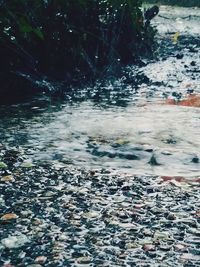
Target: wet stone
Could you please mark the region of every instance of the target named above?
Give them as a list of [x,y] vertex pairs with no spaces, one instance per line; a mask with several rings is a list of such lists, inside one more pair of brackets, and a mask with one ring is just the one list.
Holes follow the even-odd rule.
[[152,258],[156,258],[157,257],[157,253],[154,251],[147,251],[147,253],[148,257]]
[[196,62],[195,61],[191,61],[190,64],[192,66],[196,66]]
[[181,260],[185,261],[192,260],[190,261],[200,262],[200,255],[196,255],[189,253],[186,253],[182,254],[180,258],[181,258]]
[[200,162],[198,157],[196,156],[192,158],[192,162],[195,163],[199,163]]
[[176,220],[176,218],[175,214],[171,213],[170,213],[166,215],[166,218],[169,220],[173,220],[171,221]]
[[120,189],[123,191],[127,191],[131,190],[131,187],[127,185],[125,186],[124,186]]
[[155,192],[157,190],[155,188],[151,186],[147,186],[146,189],[147,193],[150,194]]
[[25,244],[30,242],[30,240],[24,235],[22,234],[18,236],[10,236],[1,240],[1,242],[4,247],[12,249],[13,248],[18,248],[24,246]]
[[38,256],[35,260],[36,263],[41,263],[42,264],[46,262],[47,258],[48,257],[42,256]]
[[184,252],[185,251],[189,250],[188,249],[187,245],[183,244],[176,244],[174,247],[175,250]]
[[114,186],[111,186],[110,188],[109,186],[109,190],[111,194],[115,194],[118,190],[118,187]]
[[149,153],[152,153],[153,152],[153,148],[146,148],[143,150]]
[[172,246],[165,244],[161,244],[160,246],[159,244],[159,249],[163,251],[170,251],[172,247]]
[[85,257],[80,257],[76,259],[76,262],[79,264],[87,264],[91,262],[91,257],[89,257],[83,256]]
[[14,182],[15,180],[13,176],[11,175],[7,175],[0,178],[1,183],[2,182]]
[[143,250],[148,251],[155,251],[156,249],[155,245],[150,244],[147,244],[143,245]]
[[142,233],[144,236],[148,236],[152,237],[153,235],[152,231],[149,229],[144,229],[143,228]]
[[15,214],[13,213],[9,213],[4,215],[0,218],[0,222],[3,223],[13,220],[15,220],[19,217]]
[[185,56],[183,54],[179,53],[177,54],[176,55],[176,56],[177,59],[181,59]]

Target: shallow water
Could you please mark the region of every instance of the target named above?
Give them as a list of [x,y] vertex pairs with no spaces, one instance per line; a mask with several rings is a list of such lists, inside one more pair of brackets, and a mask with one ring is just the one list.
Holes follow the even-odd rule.
[[[29,119],[19,117],[14,120],[14,124],[8,125],[6,131],[3,135],[11,145],[15,143],[29,150],[31,160],[51,160],[88,168],[119,168],[135,174],[174,175],[178,175],[195,176],[200,175],[200,165],[193,159],[199,157],[200,143],[199,133],[200,129],[200,114],[198,108],[193,108],[162,105],[150,103],[144,106],[131,103],[125,107],[113,106],[102,107],[88,100],[84,102],[73,104],[63,104],[59,111],[47,111],[41,114],[36,114]],[[159,164],[155,166],[149,163],[153,154]],[[5,130],[4,125],[9,122],[6,120],[0,124]],[[38,109],[33,106],[33,111]]]
[[[113,108],[103,109],[95,106],[91,103],[86,102],[81,104],[77,107],[66,107],[60,112],[55,114],[55,120],[40,130],[37,125],[30,129],[28,133],[30,137],[29,142],[30,146],[37,144],[45,153],[39,152],[37,156],[41,158],[49,157],[45,150],[47,146],[51,156],[56,154],[78,165],[83,164],[99,167],[129,168],[131,172],[144,174],[181,175],[200,175],[200,169],[199,164],[191,163],[192,159],[199,154],[200,142],[199,134],[200,128],[200,118],[199,109],[194,109],[156,105],[141,107],[131,105],[125,108]],[[161,166],[152,166],[148,163],[153,152],[157,158]],[[138,159],[134,160],[129,160],[121,158],[117,153],[137,155]],[[95,156],[95,150],[105,152],[111,153],[111,155],[102,153],[102,156]]]

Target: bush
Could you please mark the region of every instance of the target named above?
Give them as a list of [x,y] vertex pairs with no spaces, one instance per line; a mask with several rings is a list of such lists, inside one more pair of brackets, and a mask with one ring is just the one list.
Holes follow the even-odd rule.
[[99,73],[103,71],[106,66],[111,66],[120,61],[125,64],[132,62],[142,54],[146,54],[150,51],[154,33],[150,27],[145,27],[143,21],[143,17],[140,0],[30,0],[0,0],[0,55],[1,59],[0,72],[1,77],[6,77],[5,84],[11,72],[13,77],[21,77],[31,80],[47,77],[53,80],[66,80],[70,82],[76,78],[85,77],[98,77]]

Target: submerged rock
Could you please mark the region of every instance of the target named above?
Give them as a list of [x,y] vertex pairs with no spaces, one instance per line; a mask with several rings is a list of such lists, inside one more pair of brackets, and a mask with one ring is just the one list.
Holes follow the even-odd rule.
[[158,162],[155,156],[156,155],[152,155],[152,156],[149,161],[148,164],[152,165],[153,166],[159,166],[162,164],[158,163]]
[[199,163],[200,162],[198,157],[196,156],[192,158],[192,162],[195,163]]

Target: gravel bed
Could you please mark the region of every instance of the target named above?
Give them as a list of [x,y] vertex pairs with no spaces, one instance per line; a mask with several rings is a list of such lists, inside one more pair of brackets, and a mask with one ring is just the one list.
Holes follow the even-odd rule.
[[1,149],[0,180],[0,266],[8,267],[21,266],[37,267],[44,266],[154,266],[200,266],[200,229],[199,178],[189,180],[178,177],[157,177],[139,176],[118,172],[114,170],[92,170],[76,169],[58,162],[42,164],[36,163],[35,165],[27,161],[27,157],[16,149],[9,150]]

